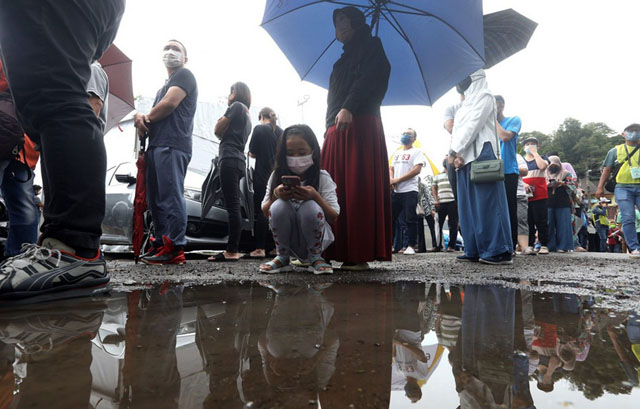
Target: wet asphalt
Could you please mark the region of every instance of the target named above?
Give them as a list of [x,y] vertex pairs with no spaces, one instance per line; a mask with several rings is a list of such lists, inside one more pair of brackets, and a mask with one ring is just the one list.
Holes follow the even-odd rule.
[[[237,262],[216,263],[207,261],[202,256],[190,255],[185,265],[155,266],[134,263],[130,257],[110,257],[108,264],[112,277],[112,285],[115,290],[128,291],[149,285],[167,282],[184,284],[188,286],[218,284],[224,282],[263,282],[289,284],[342,283],[386,283],[404,281],[437,282],[453,284],[496,284],[507,286],[527,287],[537,291],[561,292],[597,296],[601,304],[611,307],[627,308],[640,307],[640,260],[630,259],[628,255],[604,253],[573,253],[515,257],[512,266],[493,266],[476,263],[456,261],[455,256],[461,253],[427,253],[410,256],[394,255],[393,262],[373,262],[371,271],[357,272],[348,272],[337,270],[331,275],[314,275],[301,269],[291,273],[273,274],[262,274],[257,270],[261,260],[241,260]],[[333,263],[335,269],[339,263]]]

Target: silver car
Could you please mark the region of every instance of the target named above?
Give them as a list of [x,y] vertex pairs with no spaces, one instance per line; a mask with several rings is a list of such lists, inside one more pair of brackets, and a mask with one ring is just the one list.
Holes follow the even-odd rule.
[[[187,228],[187,250],[204,249],[223,249],[227,243],[227,233],[228,215],[223,205],[220,192],[215,196],[220,198],[204,218],[201,217],[201,189],[206,176],[210,171],[212,160],[218,153],[218,142],[193,135],[193,152],[185,180],[185,195],[188,219]],[[131,160],[117,164],[107,170],[106,187],[106,210],[102,228],[101,243],[105,252],[130,252],[133,233],[133,204],[135,192],[137,170],[135,162]],[[241,203],[243,222],[242,243],[251,237],[253,226],[252,214],[253,200],[253,191],[250,177],[245,177],[240,180]],[[151,217],[148,211],[145,215],[146,230],[152,229]]]

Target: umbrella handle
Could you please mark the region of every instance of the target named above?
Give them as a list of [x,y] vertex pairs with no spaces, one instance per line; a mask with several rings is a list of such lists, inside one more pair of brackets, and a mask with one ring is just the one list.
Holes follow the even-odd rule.
[[140,151],[143,152],[145,151],[146,147],[146,143],[148,136],[148,134],[147,133],[143,134],[145,135],[139,136],[140,144]]

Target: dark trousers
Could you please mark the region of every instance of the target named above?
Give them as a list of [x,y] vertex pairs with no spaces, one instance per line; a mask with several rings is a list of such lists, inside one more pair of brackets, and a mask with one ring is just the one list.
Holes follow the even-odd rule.
[[244,165],[242,161],[225,159],[220,163],[220,179],[224,202],[228,215],[228,241],[226,249],[228,253],[237,253],[239,248],[242,224],[240,194],[239,183],[244,171]]
[[189,162],[191,158],[191,154],[169,147],[150,147],[146,153],[147,169],[146,181],[147,185],[147,200],[152,216],[157,243],[162,244],[162,236],[167,236],[175,246],[184,247],[187,243],[186,238],[187,216],[186,204],[184,196],[184,182]]
[[417,216],[416,209],[418,192],[412,191],[413,192],[397,193],[392,193],[392,210],[393,230],[395,233],[396,223],[402,212],[407,226],[407,234],[408,246],[415,247],[417,244]]
[[272,237],[269,233],[269,222],[262,211],[261,207],[263,199],[266,194],[266,186],[260,186],[254,185],[254,207],[255,221],[254,227],[255,249],[265,249],[269,250],[274,249]]
[[538,239],[542,246],[547,246],[549,237],[548,228],[548,206],[547,199],[538,200],[529,202],[528,213],[529,235],[529,246],[534,246],[535,242],[535,238],[536,230],[538,233]]
[[425,237],[424,226],[425,216],[419,214],[418,218],[417,229],[418,245],[416,251],[419,252],[426,252],[426,241]]
[[443,247],[443,227],[446,217],[450,218],[449,219],[449,246],[448,244],[449,249],[455,249],[456,242],[457,238],[458,228],[458,216],[457,205],[456,201],[451,201],[453,202],[440,203],[438,211],[439,223],[440,241],[438,247],[441,248]]
[[608,226],[597,223],[596,228],[597,234],[599,238],[599,252],[603,253],[607,252],[607,244],[609,227]]
[[584,226],[579,230],[578,235],[578,239],[580,246],[584,248],[584,249],[588,249],[588,231],[587,227]]
[[11,86],[17,110],[27,133],[40,141],[41,163],[45,194],[44,221],[41,238],[54,237],[73,247],[98,249],[105,208],[105,190],[106,156],[101,125],[88,102],[86,86],[90,78],[90,63],[101,56],[114,39],[124,10],[125,0],[79,0],[71,1],[49,0],[0,0],[0,47],[2,51],[3,67]]
[[[429,228],[430,233],[432,242],[432,246],[433,248],[437,247],[437,240],[436,235],[435,220],[433,215],[429,214],[427,215],[426,215],[425,219]],[[423,227],[423,231],[424,233],[424,229]]]
[[508,206],[511,229],[512,242],[517,245],[518,228],[517,205],[517,192],[519,176],[518,174],[505,174],[505,180],[504,180],[507,198],[507,202]]

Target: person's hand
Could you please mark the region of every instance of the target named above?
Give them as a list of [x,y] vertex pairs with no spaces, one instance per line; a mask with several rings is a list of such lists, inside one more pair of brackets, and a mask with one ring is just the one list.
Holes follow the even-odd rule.
[[533,191],[532,187],[528,184],[523,182],[523,187],[524,185],[525,192],[532,193],[533,193]]
[[533,155],[538,153],[538,149],[536,145],[529,145],[529,152],[532,156]]
[[397,181],[397,179],[393,178],[391,179],[390,180],[390,184],[393,188],[398,182]]
[[596,189],[595,195],[597,198],[605,196],[604,195],[604,188],[600,186],[598,186],[597,191]]
[[138,135],[141,136],[149,132],[148,125],[150,121],[147,114],[136,113],[134,117],[134,125],[138,130]]
[[335,119],[335,124],[339,132],[340,131],[346,130],[353,120],[353,116],[351,112],[348,110],[344,108],[342,108],[337,115]]
[[451,154],[447,156],[447,160],[449,165],[453,165],[454,163],[454,161],[456,157],[456,155],[451,155]]
[[274,193],[276,194],[277,198],[284,200],[289,200],[293,198],[294,198],[294,189],[293,189],[282,184],[275,188]]
[[439,209],[440,205],[439,201],[437,200],[435,200],[434,203],[435,208],[438,209]]
[[315,188],[312,186],[297,186],[292,189],[294,199],[299,200],[305,201],[310,200],[316,200],[319,195]]
[[462,157],[458,156],[456,156],[453,163],[454,167],[458,169],[459,168],[463,167],[465,165],[464,160]]

